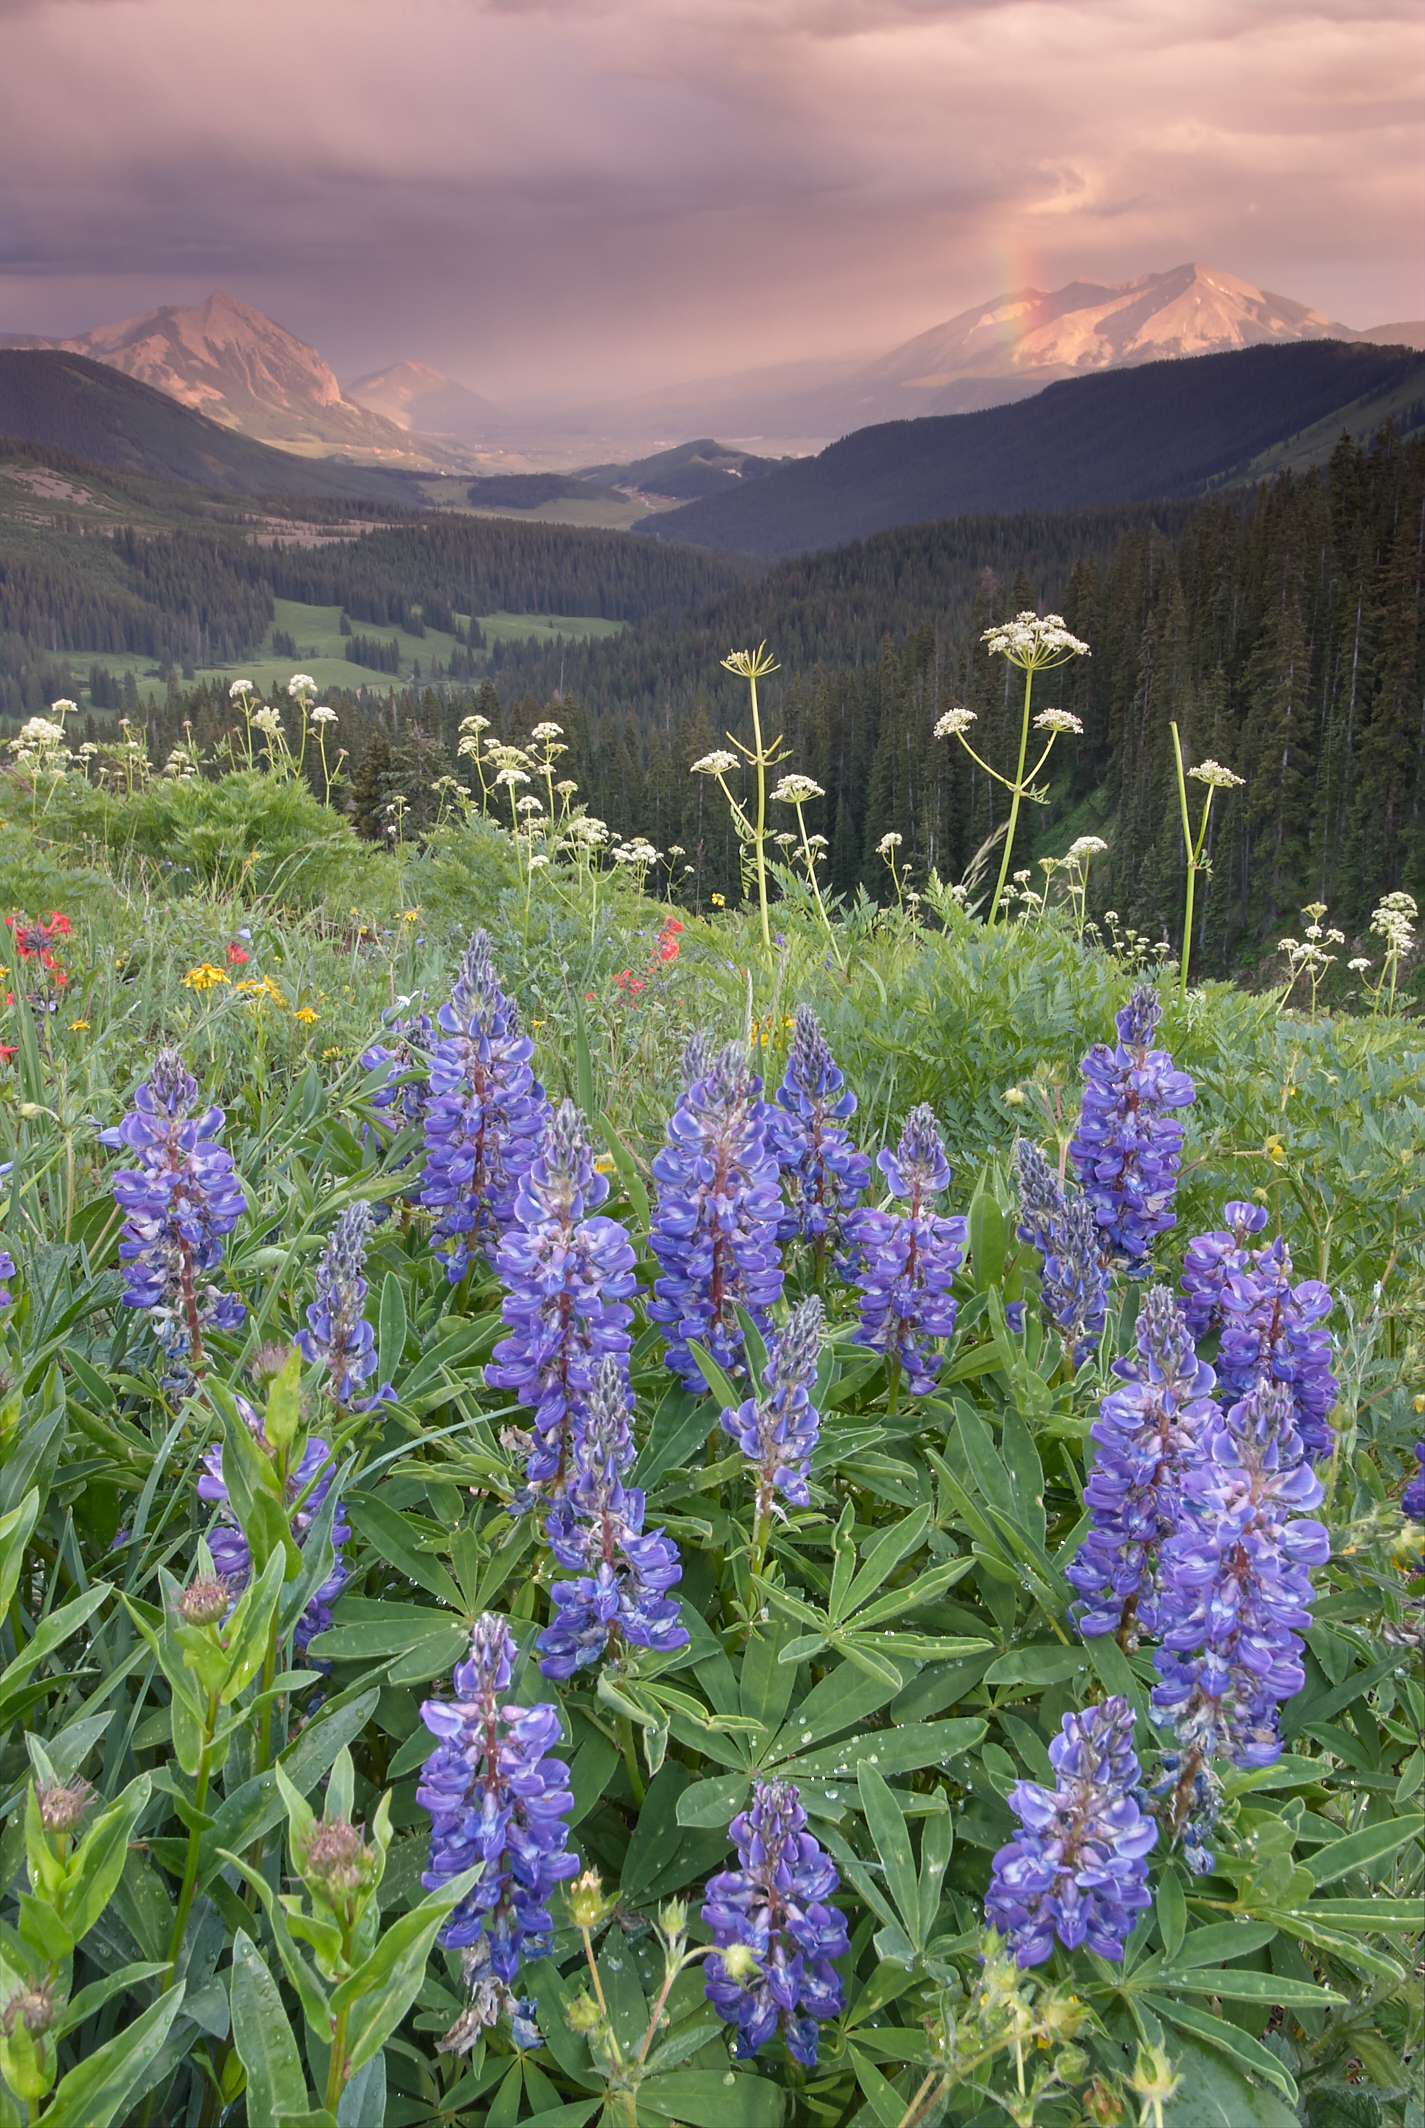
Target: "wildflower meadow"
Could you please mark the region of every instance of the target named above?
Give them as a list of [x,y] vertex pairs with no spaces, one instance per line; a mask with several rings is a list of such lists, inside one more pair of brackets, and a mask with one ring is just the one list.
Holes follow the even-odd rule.
[[[1041,703],[1035,679],[1092,647],[1026,612],[990,646],[1024,677],[1017,760],[985,763],[957,709],[929,743],[999,777],[1008,826],[953,886],[883,849],[894,898],[837,897],[801,809],[821,794],[757,711],[766,648],[727,661],[751,692],[753,744],[693,764],[730,807],[745,889],[700,914],[677,898],[683,852],[615,838],[561,775],[557,704],[521,747],[471,725],[427,827],[360,844],[329,798],[341,775],[311,683],[266,706],[237,684],[224,773],[170,759],[167,778],[68,751],[59,704],[4,772],[5,1013],[0,1081],[0,2121],[7,2128],[456,2128],[938,2128],[1420,2127],[1425,1835],[1425,1045],[1407,981],[1418,956],[1415,902],[1387,881],[1352,1012],[1316,997],[1332,936],[1321,904],[1270,993],[1192,980],[1193,907],[1161,942],[1086,920],[1090,835],[1030,887],[1014,842],[1049,751],[1078,721]],[[1206,821],[1241,779],[1180,755],[1164,835],[1181,832],[1199,916],[1212,888]]]

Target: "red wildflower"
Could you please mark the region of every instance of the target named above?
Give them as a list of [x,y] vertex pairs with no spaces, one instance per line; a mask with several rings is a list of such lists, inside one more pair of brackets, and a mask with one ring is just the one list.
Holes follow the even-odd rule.
[[[17,1053],[17,1045],[0,1045],[0,1062],[7,1064],[12,1060]],[[6,1004],[12,1002],[7,995]]]
[[226,957],[229,965],[241,965],[249,962],[250,956],[240,945],[233,941],[228,944],[226,951]]

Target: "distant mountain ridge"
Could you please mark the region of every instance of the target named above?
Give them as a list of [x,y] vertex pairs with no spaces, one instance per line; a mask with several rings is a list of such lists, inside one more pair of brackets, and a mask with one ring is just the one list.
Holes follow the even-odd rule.
[[417,431],[428,437],[450,437],[465,443],[479,442],[506,419],[496,405],[423,362],[404,359],[351,382],[345,388],[345,398],[391,422],[404,431]]
[[1053,382],[1106,370],[1244,349],[1253,345],[1325,340],[1425,347],[1425,320],[1356,330],[1297,300],[1275,295],[1209,264],[1191,262],[1114,285],[1076,281],[1050,293],[1032,287],[1009,291],[966,309],[870,361],[821,361],[699,382],[582,410],[577,418],[614,428],[645,419],[666,435],[674,425],[756,446],[767,438],[835,437],[874,424],[1002,406],[1032,396]]
[[165,392],[86,356],[57,349],[0,349],[0,434],[58,449],[103,466],[182,481],[230,493],[358,498],[408,507],[424,500],[400,471],[322,458],[305,458],[270,447],[182,405]]
[[1406,349],[1327,340],[1161,361],[1053,383],[1029,400],[968,413],[867,426],[815,456],[779,466],[759,479],[660,515],[637,528],[640,535],[730,549],[772,558],[821,549],[902,525],[978,512],[1080,508],[1193,495],[1292,463],[1291,442],[1312,431],[1314,463],[1327,456],[1342,428],[1366,437],[1390,417],[1409,429],[1425,423],[1425,356]]
[[316,455],[342,452],[380,463],[426,470],[446,455],[390,418],[345,396],[332,370],[314,348],[249,304],[220,290],[194,306],[169,306],[65,340],[11,335],[0,339],[0,349],[60,352],[88,357],[153,388],[218,425],[278,449]]

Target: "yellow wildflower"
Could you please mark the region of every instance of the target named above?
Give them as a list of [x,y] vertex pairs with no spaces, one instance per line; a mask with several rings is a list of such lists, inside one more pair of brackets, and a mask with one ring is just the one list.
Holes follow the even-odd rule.
[[338,1046],[330,1046],[322,1049],[321,1056],[322,1061],[332,1061],[339,1060],[343,1055],[342,1049]]
[[615,1162],[608,1153],[601,1153],[594,1158],[593,1165],[595,1172],[605,1175],[613,1173],[615,1169]]
[[223,970],[206,961],[190,969],[182,979],[183,985],[197,992],[202,992],[229,983],[230,978]]
[[714,892],[710,897],[711,905],[715,907],[721,907],[725,906],[725,897],[720,893]]
[[67,1024],[70,1031],[87,1031],[90,1027],[90,1023],[85,1019],[77,1019]]
[[413,924],[418,921],[421,912],[419,908],[400,911],[400,918],[404,922]]
[[300,1023],[307,1025],[315,1024],[319,1016],[311,1007],[303,1007],[296,1011],[294,1018]]
[[285,1009],[289,1001],[270,977],[245,980],[237,986],[239,993],[244,995],[249,1004],[258,1005],[268,1000]]

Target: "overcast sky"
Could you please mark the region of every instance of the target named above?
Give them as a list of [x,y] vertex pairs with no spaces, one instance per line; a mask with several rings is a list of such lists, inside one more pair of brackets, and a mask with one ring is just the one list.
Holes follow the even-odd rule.
[[823,354],[875,353],[1005,288],[1127,278],[1197,257],[1358,327],[1425,314],[1421,30],[1417,0],[1237,0],[589,0],[0,0],[0,330],[67,334],[225,287],[317,345],[343,378],[413,355],[500,399],[548,391],[565,400]]

